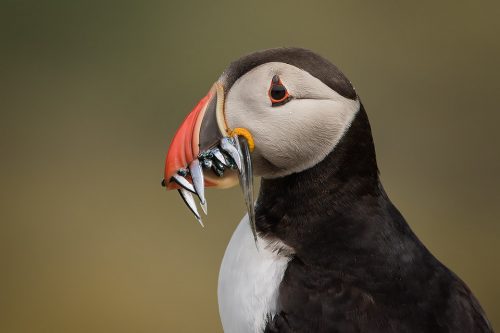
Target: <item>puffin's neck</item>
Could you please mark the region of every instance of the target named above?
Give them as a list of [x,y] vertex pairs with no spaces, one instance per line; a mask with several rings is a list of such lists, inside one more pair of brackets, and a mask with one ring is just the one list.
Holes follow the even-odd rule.
[[263,179],[256,209],[256,218],[257,230],[261,236],[271,239],[276,239],[293,248],[295,255],[303,261],[321,265],[339,261],[339,257],[348,265],[353,263],[346,262],[346,258],[353,258],[353,254],[371,256],[376,251],[385,251],[385,247],[380,245],[380,241],[390,244],[392,239],[401,239],[401,232],[414,237],[396,208],[389,201],[379,181],[374,146],[367,116],[362,105],[352,124],[334,150],[322,162],[307,170],[278,179]]

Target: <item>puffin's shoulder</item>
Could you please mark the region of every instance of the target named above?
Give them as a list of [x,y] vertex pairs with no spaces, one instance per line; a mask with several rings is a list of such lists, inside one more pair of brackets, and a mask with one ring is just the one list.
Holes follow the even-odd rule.
[[447,310],[443,312],[445,313],[442,324],[451,332],[494,332],[479,302],[471,291],[463,281],[457,276],[453,272],[449,271],[452,282],[450,285],[450,296],[447,303]]

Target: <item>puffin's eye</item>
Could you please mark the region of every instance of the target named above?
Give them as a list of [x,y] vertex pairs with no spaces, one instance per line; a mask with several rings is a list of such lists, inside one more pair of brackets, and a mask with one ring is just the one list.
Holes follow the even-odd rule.
[[268,93],[270,99],[273,107],[276,106],[282,105],[288,102],[291,98],[286,88],[281,81],[278,75],[275,75],[272,80]]

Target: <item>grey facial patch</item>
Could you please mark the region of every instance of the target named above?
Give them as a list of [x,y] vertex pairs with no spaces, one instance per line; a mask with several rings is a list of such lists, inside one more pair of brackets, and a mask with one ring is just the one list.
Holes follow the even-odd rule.
[[[254,138],[255,148],[252,154],[256,175],[268,178],[280,177],[309,168],[315,165],[331,152],[347,129],[359,108],[359,100],[346,98],[306,71],[291,65],[279,62],[271,62],[255,67],[237,80],[227,94],[225,112],[227,123],[231,128],[242,127],[248,129]],[[277,74],[293,98],[286,104],[274,107],[268,95],[268,90],[273,78]]]

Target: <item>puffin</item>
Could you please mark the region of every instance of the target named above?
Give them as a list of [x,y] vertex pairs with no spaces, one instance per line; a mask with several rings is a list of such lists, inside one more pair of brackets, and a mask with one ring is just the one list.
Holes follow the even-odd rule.
[[[303,332],[494,332],[478,301],[463,281],[431,254],[414,233],[386,193],[381,183],[369,120],[360,98],[349,80],[334,64],[310,50],[299,48],[275,48],[252,53],[232,62],[179,127],[168,150],[162,184],[167,190],[177,190],[199,223],[203,225],[200,210],[207,214],[206,188],[227,188],[240,183],[248,212],[237,226],[225,252],[220,269],[218,285],[219,312],[225,333]],[[260,178],[260,191],[254,199],[253,178]]]

